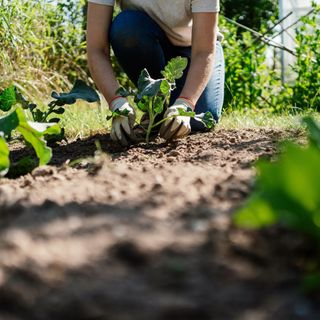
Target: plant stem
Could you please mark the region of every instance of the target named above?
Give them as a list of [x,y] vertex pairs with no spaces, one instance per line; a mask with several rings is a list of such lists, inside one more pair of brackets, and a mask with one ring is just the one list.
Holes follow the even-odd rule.
[[152,125],[152,129],[153,128],[165,122],[166,121],[178,116],[179,115],[173,115],[168,117],[167,117],[156,123],[157,124]]
[[151,131],[152,130],[155,117],[153,109],[153,106],[155,98],[154,96],[151,100],[150,98],[148,109],[149,117],[149,123],[146,136],[146,142],[148,145],[150,141],[150,137]]

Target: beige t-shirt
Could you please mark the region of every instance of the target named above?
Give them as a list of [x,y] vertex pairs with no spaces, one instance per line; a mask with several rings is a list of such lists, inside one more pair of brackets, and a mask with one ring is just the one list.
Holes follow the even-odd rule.
[[[143,11],[147,13],[153,20],[157,22],[166,33],[171,42],[175,45],[180,46],[190,46],[192,39],[192,13],[211,12],[219,12],[220,8],[220,0],[119,0],[121,9],[124,10],[129,9]],[[89,2],[112,6],[115,4],[115,0],[88,0]],[[222,40],[222,35],[218,32],[218,39]]]

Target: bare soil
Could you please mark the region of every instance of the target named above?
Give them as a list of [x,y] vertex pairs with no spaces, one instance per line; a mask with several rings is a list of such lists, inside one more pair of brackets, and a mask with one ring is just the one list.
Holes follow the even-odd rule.
[[[36,169],[30,174],[14,179],[1,179],[0,185],[0,320],[94,320],[181,320],[238,319],[252,320],[273,319],[320,319],[319,295],[307,296],[301,293],[301,281],[306,263],[314,251],[306,240],[278,227],[257,232],[241,230],[232,225],[232,215],[250,194],[254,181],[253,162],[262,157],[272,158],[275,154],[278,141],[286,137],[296,138],[299,132],[284,132],[272,130],[222,130],[194,135],[170,144],[157,141],[148,146],[142,144],[124,150],[111,142],[109,136],[97,136],[54,147],[54,158],[49,166]],[[18,145],[11,146],[14,160],[29,152]],[[100,141],[104,154],[94,157],[96,140]]]

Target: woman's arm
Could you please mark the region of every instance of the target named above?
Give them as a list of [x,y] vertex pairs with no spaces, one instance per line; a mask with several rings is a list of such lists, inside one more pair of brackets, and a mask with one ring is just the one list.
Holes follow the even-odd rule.
[[87,51],[89,67],[92,76],[101,93],[103,94],[109,104],[115,96],[115,92],[120,87],[113,72],[110,60],[110,53],[108,36],[113,14],[113,7],[111,6],[88,3],[87,28]]
[[214,60],[217,33],[218,17],[218,13],[193,13],[192,51],[191,63],[185,85],[180,95],[187,98],[192,101],[193,105],[195,105],[203,92],[210,79]]

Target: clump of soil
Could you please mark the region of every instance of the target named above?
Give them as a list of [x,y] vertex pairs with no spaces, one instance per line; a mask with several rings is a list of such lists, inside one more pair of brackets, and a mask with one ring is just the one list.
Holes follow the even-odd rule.
[[[277,141],[288,136],[296,137],[296,132],[283,132],[271,130],[219,130],[214,132],[194,135],[170,144],[157,141],[148,146],[143,143],[125,150],[113,144],[108,136],[98,136],[54,148],[54,157],[50,166],[35,169],[32,173],[14,180],[4,179],[0,181],[0,319],[50,320],[55,319],[167,320],[246,319],[317,319],[320,309],[315,297],[308,299],[298,292],[301,275],[301,261],[306,261],[310,252],[304,240],[283,230],[275,228],[260,232],[237,230],[231,223],[232,214],[245,200],[251,192],[254,181],[253,163],[260,157],[272,158],[275,154]],[[95,140],[99,140],[106,154],[95,156]],[[13,158],[18,158],[27,152],[16,145],[13,149]]]

